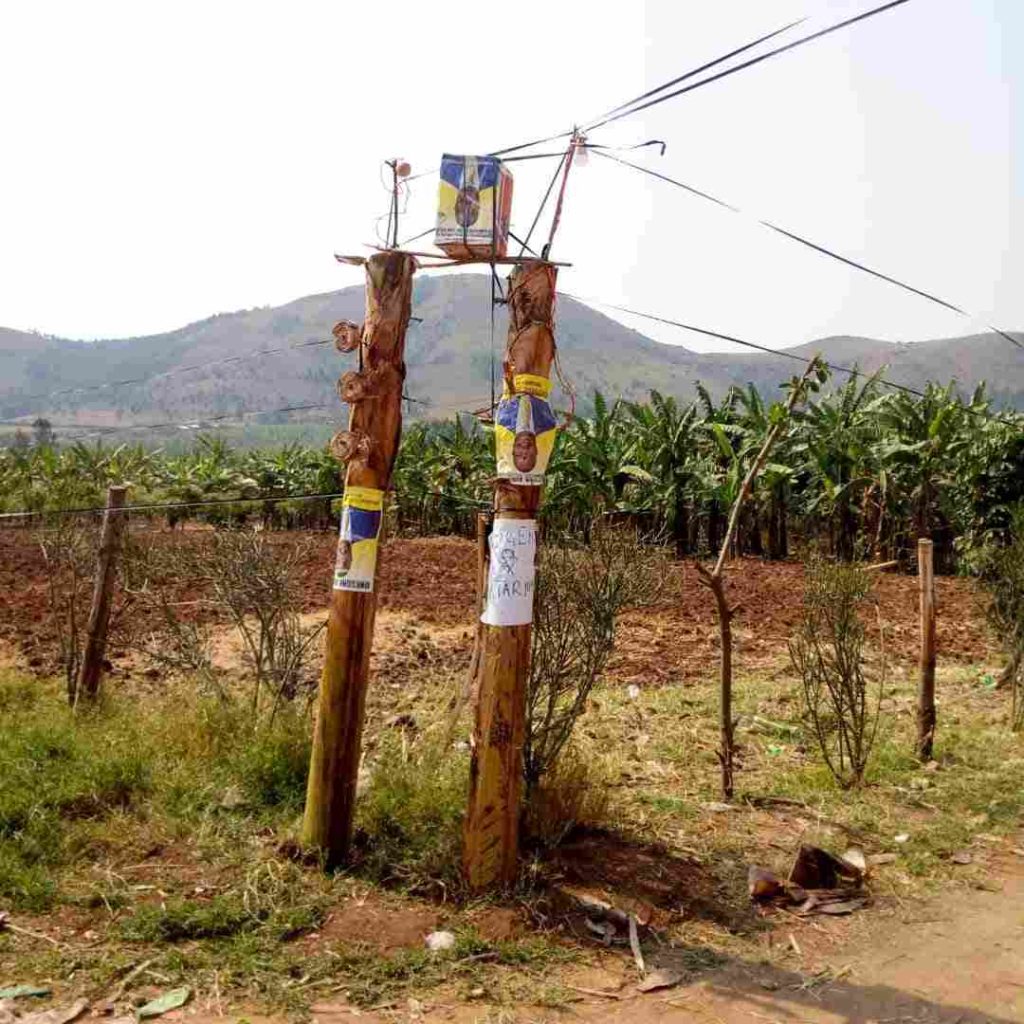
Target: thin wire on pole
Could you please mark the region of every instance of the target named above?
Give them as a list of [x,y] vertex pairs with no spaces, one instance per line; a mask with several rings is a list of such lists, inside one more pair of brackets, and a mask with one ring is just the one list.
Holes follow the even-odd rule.
[[[717,197],[669,176],[598,149],[596,155],[663,181],[736,214],[750,217],[762,226],[809,249],[929,301],[970,320],[979,319],[976,315],[957,305],[932,293],[874,269],[769,221],[746,213],[740,208]],[[1024,344],[997,327],[990,324],[988,328],[1024,351]]]
[[[732,343],[772,356],[781,357],[806,364],[807,357],[785,349],[776,349],[732,335],[596,299],[588,299],[568,293],[560,293],[582,303],[592,303],[647,320],[675,327],[720,340]],[[876,376],[878,384],[922,398],[928,397],[924,391],[877,376],[860,369],[821,360],[828,369],[855,377],[865,377]],[[969,405],[963,407],[965,411],[1015,427],[1020,426],[1019,420],[1002,417],[997,414],[972,409]]]
[[844,28],[888,11],[909,2],[909,0],[890,0],[890,2],[834,24],[811,34],[767,52],[662,96],[659,96],[588,125],[585,131],[592,131],[626,117],[707,85]]

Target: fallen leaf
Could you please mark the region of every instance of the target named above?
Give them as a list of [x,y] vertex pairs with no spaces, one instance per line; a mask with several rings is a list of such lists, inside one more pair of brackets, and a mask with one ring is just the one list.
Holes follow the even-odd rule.
[[89,1008],[88,1000],[81,999],[70,1005],[56,1008],[27,1015],[18,1019],[21,1024],[69,1024],[84,1013]]
[[636,986],[638,992],[648,992],[673,987],[682,981],[682,974],[668,969],[655,969]]
[[40,987],[29,985],[18,985],[16,986],[0,989],[0,1000],[21,998],[26,997],[41,997],[50,995],[52,990],[47,987]]
[[911,835],[904,833],[895,836],[893,841],[900,845],[904,844],[909,841]]
[[187,1002],[191,995],[191,991],[188,986],[168,991],[157,998],[145,1004],[136,1011],[137,1020],[141,1020],[156,1017],[182,1006]]
[[702,805],[705,810],[715,813],[724,813],[736,810],[733,806],[727,803],[720,802],[714,801],[716,802],[709,802]]

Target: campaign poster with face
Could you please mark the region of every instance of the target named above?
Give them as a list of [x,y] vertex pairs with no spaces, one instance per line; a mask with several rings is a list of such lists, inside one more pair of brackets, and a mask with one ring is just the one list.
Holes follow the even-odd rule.
[[340,590],[371,592],[374,588],[378,543],[383,507],[383,492],[377,489],[361,487],[347,487],[342,500],[342,515],[334,574],[333,589]]
[[[498,477],[520,485],[539,486],[543,483],[556,436],[557,422],[547,399],[546,394],[520,393],[503,396],[498,405],[495,420],[495,439]],[[538,379],[549,387],[548,383],[543,377]]]

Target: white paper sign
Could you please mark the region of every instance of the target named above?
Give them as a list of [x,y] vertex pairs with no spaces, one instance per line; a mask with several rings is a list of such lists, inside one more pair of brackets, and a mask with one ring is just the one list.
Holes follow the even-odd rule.
[[505,626],[528,624],[532,622],[533,599],[535,584],[535,562],[537,539],[537,525],[535,520],[505,519],[495,519],[490,538],[490,558],[487,600],[481,621],[488,625]]

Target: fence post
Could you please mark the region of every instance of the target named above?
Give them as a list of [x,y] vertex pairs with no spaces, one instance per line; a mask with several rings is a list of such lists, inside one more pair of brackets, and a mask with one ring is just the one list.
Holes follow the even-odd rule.
[[920,620],[920,684],[917,723],[917,757],[924,762],[931,760],[936,723],[935,690],[936,650],[936,629],[933,560],[933,541],[921,537],[918,541],[918,565]]
[[81,696],[94,703],[99,695],[116,571],[122,545],[125,520],[124,506],[127,487],[123,485],[108,486],[106,510],[103,517],[95,583],[88,622],[81,672],[75,695],[75,704]]
[[349,426],[330,441],[333,454],[347,465],[341,529],[338,543],[309,773],[302,840],[322,852],[329,867],[347,860],[353,831],[356,790],[377,597],[375,587],[377,545],[384,501],[400,439],[405,337],[410,316],[415,258],[402,252],[388,250],[366,259],[366,317],[363,326],[342,322],[334,330],[338,349],[345,352],[360,351],[360,370],[346,372],[338,382],[339,395],[350,404]]
[[541,501],[543,474],[555,430],[547,400],[554,354],[553,315],[557,269],[545,260],[530,260],[516,266],[508,281],[509,334],[504,364],[504,392],[496,414],[496,444],[499,456],[490,551],[488,594],[482,628],[470,772],[470,789],[463,835],[463,874],[473,889],[514,882],[518,868],[518,842],[527,687],[531,646],[532,597],[536,535],[535,517]]

